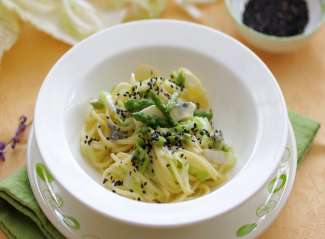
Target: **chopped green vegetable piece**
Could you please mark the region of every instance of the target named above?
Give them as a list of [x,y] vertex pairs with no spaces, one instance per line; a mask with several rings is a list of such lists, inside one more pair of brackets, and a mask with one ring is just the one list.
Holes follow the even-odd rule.
[[160,135],[158,139],[155,143],[156,145],[161,147],[162,146],[163,146],[166,141],[167,140],[163,137],[161,136]]
[[99,96],[98,100],[108,109],[113,112],[117,111],[116,110],[115,104],[114,104],[112,96],[110,93],[103,91],[102,90],[99,94]]
[[136,120],[141,122],[147,126],[149,126],[153,128],[157,128],[158,126],[163,127],[167,127],[169,126],[169,122],[164,118],[163,118],[156,116],[151,116],[141,112],[137,112],[132,114],[133,116]]
[[210,177],[209,173],[206,171],[200,170],[196,168],[190,166],[189,171],[189,173],[195,177],[201,182],[202,182],[206,180]]
[[[160,134],[159,130],[155,130],[149,127],[144,126],[146,127],[141,127],[138,131],[142,141],[144,142],[144,140],[148,141],[158,146],[163,146],[166,141],[166,139],[162,136]],[[145,144],[141,145],[144,146],[145,146]]]
[[168,122],[170,127],[172,127],[176,125],[176,123],[175,121],[170,114],[169,110],[167,108],[161,101],[157,94],[150,90],[148,93],[148,95],[153,101],[157,108],[163,113],[166,118],[167,122]]
[[175,71],[173,72],[171,76],[173,82],[177,85],[181,87],[185,87],[185,83],[186,79],[184,72],[180,69],[181,70]]
[[231,152],[232,150],[232,148],[226,144],[222,143],[222,145],[221,150],[225,152]]
[[132,163],[136,168],[140,170],[141,173],[145,172],[146,168],[147,169],[149,162],[149,158],[147,153],[142,147],[143,141],[142,143],[140,139],[140,141],[137,145],[136,143],[136,148],[133,155],[131,159]]
[[196,111],[194,112],[194,116],[203,117],[207,118],[208,120],[212,120],[213,116],[212,110],[208,111]]
[[211,124],[208,119],[204,117],[200,117],[194,116],[193,119],[194,123],[196,123],[198,131],[199,130],[207,130],[209,133],[212,129],[212,128]]
[[149,127],[142,127],[139,129],[139,133],[144,134],[142,135],[149,133],[153,131],[153,129]]
[[177,132],[189,132],[193,126],[193,124],[192,120],[188,121],[184,121],[177,124],[175,128],[174,126],[174,130]]
[[143,139],[142,138],[138,138],[136,145],[137,146],[144,147],[145,145],[145,143]]
[[167,107],[168,112],[169,111],[177,104],[177,99],[179,95],[179,94],[178,92],[174,92],[171,97],[171,98],[167,104],[166,109]]
[[136,112],[140,111],[145,108],[154,104],[155,103],[151,100],[147,99],[129,99],[131,100],[127,100],[124,104],[125,108],[130,112]]
[[197,178],[198,178],[200,182],[201,180],[201,182],[206,180],[210,178],[210,177],[209,173],[205,171],[202,171],[197,174]]
[[102,109],[106,106],[99,100],[93,100],[91,101],[90,102],[90,103],[94,109]]
[[182,143],[184,144],[188,144],[190,141],[191,143],[192,137],[190,134],[184,134],[182,138]]
[[167,137],[168,142],[171,142],[169,143],[174,144],[178,142],[179,140],[180,142],[180,137],[175,134],[171,134],[173,135]]
[[127,119],[119,123],[121,124],[121,125],[126,127],[130,126],[133,122],[131,118],[127,118]]

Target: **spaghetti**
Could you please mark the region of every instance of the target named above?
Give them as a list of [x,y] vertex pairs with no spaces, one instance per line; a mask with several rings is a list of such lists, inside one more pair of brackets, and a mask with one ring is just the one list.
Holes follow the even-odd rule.
[[213,114],[209,109],[205,91],[199,79],[186,68],[180,68],[167,77],[163,76],[151,66],[141,65],[131,75],[130,81],[119,83],[109,92],[100,92],[98,98],[90,102],[91,109],[81,133],[81,151],[85,158],[102,173],[103,185],[115,193],[138,201],[165,203],[192,199],[208,193],[222,184],[227,178],[227,174],[233,167],[235,160],[233,151],[224,141],[222,131],[213,129],[212,120]]

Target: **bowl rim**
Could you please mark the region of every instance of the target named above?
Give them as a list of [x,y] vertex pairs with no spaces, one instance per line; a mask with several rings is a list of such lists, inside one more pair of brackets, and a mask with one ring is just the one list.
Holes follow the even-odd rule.
[[226,8],[228,12],[231,17],[239,27],[243,28],[247,31],[254,35],[264,39],[269,40],[281,42],[288,42],[301,40],[305,40],[319,31],[322,26],[325,22],[325,1],[319,4],[324,5],[324,10],[321,10],[321,19],[317,25],[314,26],[312,30],[306,33],[304,32],[300,34],[292,36],[287,36],[283,37],[271,35],[266,34],[258,31],[244,24],[242,20],[240,20],[234,15],[233,10],[233,9],[230,2],[232,0],[226,0],[225,2]]
[[[97,211],[106,217],[131,224],[152,227],[175,227],[199,222],[224,214],[248,200],[265,184],[278,165],[284,152],[288,134],[288,118],[286,104],[280,88],[272,73],[260,59],[249,49],[240,42],[221,32],[202,25],[176,20],[148,20],[144,21],[137,21],[118,25],[104,30],[80,42],[65,53],[50,70],[43,83],[37,97],[34,120],[35,135],[40,152],[48,169],[59,184],[71,195],[85,206]],[[164,204],[156,204],[134,201],[115,194],[104,188],[88,176],[80,167],[65,144],[61,144],[61,148],[57,151],[57,145],[49,147],[53,142],[49,135],[50,131],[53,137],[60,139],[64,130],[58,123],[62,121],[60,117],[53,119],[52,116],[56,117],[53,112],[48,110],[48,97],[52,94],[50,85],[61,79],[55,77],[69,60],[78,58],[79,54],[83,54],[99,42],[105,43],[105,38],[114,36],[113,34],[139,31],[138,34],[143,34],[143,29],[152,31],[156,29],[168,31],[172,29],[179,34],[190,34],[199,38],[209,39],[211,37],[232,47],[251,60],[258,66],[272,86],[268,91],[273,93],[275,98],[274,105],[266,104],[262,106],[264,114],[277,113],[278,127],[270,132],[266,125],[260,124],[259,146],[267,145],[268,136],[275,137],[274,132],[278,133],[274,142],[268,146],[273,157],[267,154],[262,162],[258,161],[258,155],[263,153],[257,146],[245,167],[229,182],[214,192],[194,200],[176,203]],[[258,164],[263,170],[256,172],[252,166],[252,161]],[[212,208],[208,206],[216,199],[222,200],[222,205],[216,204]],[[233,188],[246,188],[237,192],[236,197],[233,197]],[[89,192],[85,189],[91,189],[95,196],[89,200]],[[67,167],[60,167],[63,159]],[[252,180],[252,175],[260,180]],[[187,42],[193,47],[192,42]],[[73,176],[78,176],[76,181]],[[108,205],[107,201],[112,202]],[[58,122],[52,120],[58,119]]]

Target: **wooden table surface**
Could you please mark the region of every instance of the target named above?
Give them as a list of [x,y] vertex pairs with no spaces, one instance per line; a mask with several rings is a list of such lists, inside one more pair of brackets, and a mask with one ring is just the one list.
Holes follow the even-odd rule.
[[[37,30],[32,26],[25,23],[22,27],[22,33],[17,43],[3,58],[0,69],[0,140],[8,140],[16,129],[18,116],[25,113],[30,119],[33,114],[36,95],[44,78],[51,67],[70,47]],[[259,239],[325,239],[325,131],[322,127],[315,141],[298,170],[293,191],[285,207],[273,224]],[[305,47],[293,53],[282,55],[272,55],[253,49],[269,67],[276,77],[283,91],[289,108],[317,120],[325,126],[325,26]],[[238,39],[246,44],[240,36],[227,13],[223,1],[203,8],[205,16],[201,23],[205,24],[222,31]],[[15,151],[8,154],[6,162],[0,164],[0,178],[4,178],[16,169],[25,164],[26,139],[19,146]],[[170,2],[162,17],[190,20],[186,15]],[[4,239],[4,235],[0,235],[0,239]]]

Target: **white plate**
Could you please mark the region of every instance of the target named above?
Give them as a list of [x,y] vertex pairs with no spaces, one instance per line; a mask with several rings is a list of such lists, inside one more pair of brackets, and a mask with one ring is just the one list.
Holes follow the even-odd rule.
[[[171,229],[167,228],[163,229],[145,228],[138,226],[133,226],[116,221],[108,220],[103,216],[75,201],[70,199],[72,197],[57,184],[46,169],[37,147],[32,130],[30,134],[28,148],[28,174],[32,189],[39,204],[45,214],[56,228],[64,235],[68,238],[97,239],[153,239],[164,239],[168,238],[179,239],[210,239],[220,238],[224,239],[239,238],[254,238],[263,232],[272,222],[276,217],[284,205],[292,188],[295,176],[297,161],[296,144],[292,128],[291,126],[285,153],[275,173],[265,186],[259,192],[246,202],[223,216],[202,223],[189,226]],[[88,197],[92,196],[91,191]]]
[[[275,78],[265,64],[252,52],[238,41],[218,31],[201,25],[169,20],[150,20],[123,24],[109,28],[86,39],[69,50],[53,67],[48,74],[39,92],[35,108],[34,127],[38,146],[44,162],[58,184],[78,200],[98,213],[105,214],[107,219],[111,218],[130,223],[150,227],[175,227],[194,223],[225,214],[243,203],[260,190],[276,169],[284,152],[288,136],[287,111],[283,95]],[[222,130],[226,142],[234,148],[237,160],[231,178],[217,190],[196,199],[166,204],[152,204],[129,199],[108,191],[98,179],[99,174],[87,164],[80,152],[80,133],[89,108],[89,100],[97,96],[100,90],[108,90],[118,83],[127,80],[136,66],[144,63],[154,65],[165,74],[182,66],[187,67],[197,75],[207,92],[209,106],[216,116],[214,121],[215,127]]]

